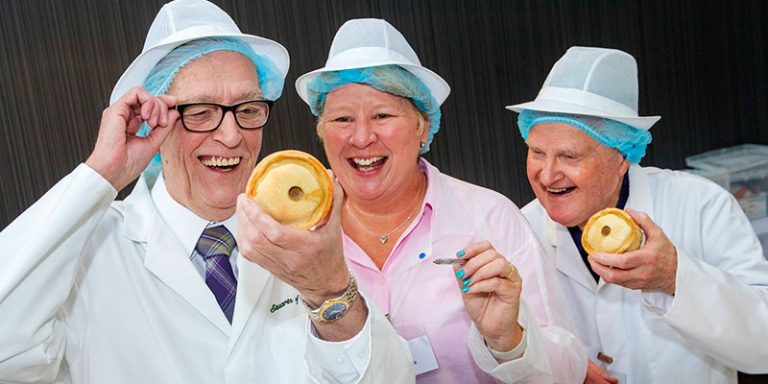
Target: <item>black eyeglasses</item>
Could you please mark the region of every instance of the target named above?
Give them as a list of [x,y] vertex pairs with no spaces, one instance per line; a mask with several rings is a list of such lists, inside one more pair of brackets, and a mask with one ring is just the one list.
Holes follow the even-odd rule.
[[267,122],[273,101],[269,100],[250,100],[229,106],[212,103],[194,103],[177,105],[176,107],[181,117],[182,124],[187,130],[195,132],[208,132],[216,130],[220,125],[226,113],[232,111],[238,126],[243,129],[255,129],[262,128]]

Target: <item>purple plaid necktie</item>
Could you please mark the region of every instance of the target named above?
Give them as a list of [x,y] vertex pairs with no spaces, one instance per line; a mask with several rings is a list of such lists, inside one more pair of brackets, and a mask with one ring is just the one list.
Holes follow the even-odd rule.
[[206,283],[216,298],[219,305],[231,324],[234,309],[237,284],[229,259],[230,255],[236,244],[235,240],[231,233],[222,225],[218,226],[206,228],[202,234],[195,248],[198,253],[204,258],[206,267]]

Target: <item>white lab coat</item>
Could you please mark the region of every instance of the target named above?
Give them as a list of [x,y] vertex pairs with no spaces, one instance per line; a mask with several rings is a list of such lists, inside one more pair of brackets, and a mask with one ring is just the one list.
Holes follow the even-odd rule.
[[753,373],[768,372],[768,264],[749,222],[732,196],[711,182],[686,173],[632,165],[629,170],[630,190],[626,207],[647,213],[676,246],[678,257],[675,297],[659,292],[643,292],[601,282],[596,283],[583,262],[566,227],[553,222],[536,199],[522,209],[557,268],[561,284],[574,313],[580,338],[594,362],[599,351],[615,359],[606,369],[628,375],[626,383],[737,383],[736,370]]
[[[0,382],[130,383],[274,383],[331,382],[327,370],[320,366],[309,338],[306,310],[297,302],[297,291],[257,265],[238,256],[239,282],[232,325],[228,323],[216,301],[165,222],[158,216],[143,178],[125,202],[112,202],[117,193],[105,180],[85,165],[80,166],[0,233],[2,252],[0,263]],[[362,350],[346,350],[363,382],[414,381],[409,350],[382,315],[373,310],[367,324],[370,340],[361,344]],[[354,360],[365,354],[370,348],[370,361]]]

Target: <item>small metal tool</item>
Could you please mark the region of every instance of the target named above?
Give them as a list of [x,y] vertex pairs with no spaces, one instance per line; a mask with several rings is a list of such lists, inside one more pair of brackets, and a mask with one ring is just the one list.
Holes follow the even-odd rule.
[[433,260],[434,265],[435,264],[442,265],[450,265],[457,264],[461,265],[465,264],[468,260],[467,259],[457,258],[438,258]]

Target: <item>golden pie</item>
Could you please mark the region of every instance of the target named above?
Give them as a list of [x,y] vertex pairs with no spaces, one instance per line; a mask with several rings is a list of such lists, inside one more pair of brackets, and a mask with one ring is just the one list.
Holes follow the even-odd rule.
[[614,208],[607,208],[592,215],[585,226],[582,234],[581,241],[584,248],[589,254],[600,253],[612,253],[617,254],[635,250],[641,247],[644,236],[641,229],[627,213],[620,209]]
[[301,229],[309,229],[320,223],[330,210],[333,199],[333,188],[331,180],[325,168],[316,158],[309,154],[298,150],[286,150],[273,153],[261,160],[254,169],[251,175],[246,188],[246,195],[253,200],[267,213],[282,224]]

